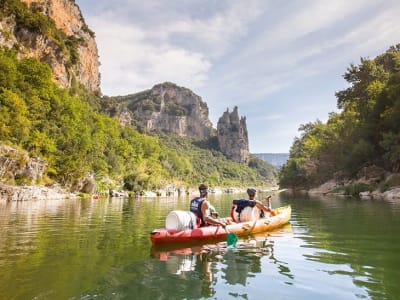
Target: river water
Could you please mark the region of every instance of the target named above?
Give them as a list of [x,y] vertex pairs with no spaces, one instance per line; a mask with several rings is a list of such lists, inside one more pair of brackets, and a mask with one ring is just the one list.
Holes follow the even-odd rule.
[[[117,199],[10,202],[0,202],[0,299],[216,299],[400,299],[400,203],[348,198],[310,198],[303,196],[286,196],[279,194],[273,196],[273,207],[290,204],[293,212],[290,224],[276,231],[240,239],[236,248],[227,248],[224,242],[205,245],[189,245],[179,248],[152,248],[148,235],[154,227],[163,227],[166,215],[173,209],[187,209],[189,198]],[[233,199],[239,195],[225,194],[220,196],[211,196],[210,200],[221,213],[228,214]]]

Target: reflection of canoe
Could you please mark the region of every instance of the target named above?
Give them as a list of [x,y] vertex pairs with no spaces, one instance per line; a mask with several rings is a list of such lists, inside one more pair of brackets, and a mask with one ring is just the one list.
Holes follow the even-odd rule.
[[[176,243],[186,243],[226,239],[227,231],[220,226],[207,226],[193,229],[175,230],[168,230],[164,228],[155,229],[150,233],[150,238],[153,245]],[[227,230],[239,236],[252,234],[262,232],[269,231],[282,226],[287,223],[288,223],[291,217],[291,206],[285,206],[275,209],[274,208],[275,216],[268,217],[253,221],[244,222],[227,225]]]

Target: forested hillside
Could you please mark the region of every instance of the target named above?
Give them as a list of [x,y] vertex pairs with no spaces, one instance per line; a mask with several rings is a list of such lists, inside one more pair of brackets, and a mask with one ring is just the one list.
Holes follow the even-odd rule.
[[[266,185],[268,176],[273,179],[276,174],[272,171],[266,172],[259,162],[253,164],[253,169],[246,165],[235,163],[224,158],[221,153],[197,147],[193,144],[182,139],[168,146],[156,136],[143,135],[129,126],[121,126],[116,119],[101,114],[98,110],[102,99],[95,95],[87,93],[83,88],[67,89],[60,88],[51,80],[51,71],[48,65],[32,58],[18,59],[14,50],[0,49],[0,142],[27,150],[31,155],[40,157],[48,163],[47,176],[42,183],[57,181],[68,187],[78,179],[94,173],[99,185],[103,182],[114,183],[126,182],[125,187],[132,190],[153,189],[159,188],[168,183],[187,185],[196,184],[203,181],[213,185]],[[9,184],[32,184],[19,177],[18,182],[12,178],[7,178]]]
[[337,105],[341,112],[337,113],[331,113],[327,122],[315,121],[300,126],[301,137],[295,139],[290,151],[290,157],[283,169],[280,176],[280,183],[282,187],[291,187],[308,188],[316,186],[333,178],[337,180],[354,177],[361,168],[374,165],[390,172],[398,172],[400,168],[400,45],[389,48],[387,52],[372,59],[363,58],[359,65],[351,64],[343,77],[348,83],[350,87],[336,93]]

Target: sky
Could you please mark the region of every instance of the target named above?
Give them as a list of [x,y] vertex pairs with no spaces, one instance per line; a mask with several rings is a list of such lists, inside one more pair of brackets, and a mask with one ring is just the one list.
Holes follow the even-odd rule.
[[319,120],[326,122],[330,112],[337,111],[335,93],[349,87],[343,76],[350,64],[359,64],[361,58],[373,58],[383,53],[391,46],[400,43],[400,0],[290,0],[286,1],[264,0],[76,0],[90,29],[95,32],[99,54],[102,94],[108,96],[127,95],[149,89],[162,82],[171,82],[191,90],[207,103],[209,110],[209,117],[215,128],[219,119],[226,110],[232,111],[236,105],[240,116],[246,117],[250,153],[288,153],[295,137],[302,135],[298,130],[300,125]]

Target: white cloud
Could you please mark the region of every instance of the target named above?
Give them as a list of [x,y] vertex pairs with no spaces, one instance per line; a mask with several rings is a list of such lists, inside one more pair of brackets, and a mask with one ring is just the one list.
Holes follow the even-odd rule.
[[172,81],[181,85],[194,87],[201,86],[207,78],[207,73],[212,64],[200,53],[186,51],[185,49],[163,42],[162,40],[157,43],[149,42],[148,39],[151,34],[137,27],[133,26],[128,27],[96,18],[90,22],[98,29],[97,40],[100,55],[103,93],[109,95],[123,94],[135,92],[152,87],[154,84],[166,81]]
[[[95,30],[100,55],[103,93],[109,95],[129,93],[148,88],[157,83],[165,81],[170,81],[193,89],[203,85],[208,78],[208,72],[212,65],[211,59],[222,55],[229,47],[231,43],[246,31],[246,23],[250,22],[262,12],[258,1],[245,5],[241,2],[235,2],[224,10],[202,20],[184,16],[177,19],[173,18],[162,24],[152,24],[147,27],[143,24],[127,23],[126,18],[120,18],[112,11],[107,11],[103,14],[88,17],[88,21]],[[183,35],[184,42],[176,42],[178,35]],[[162,14],[163,10],[155,12]],[[155,8],[151,6],[145,9]]]
[[[100,55],[103,93],[107,95],[126,94],[147,89],[160,82],[171,81],[193,90],[200,90],[199,95],[207,102],[214,119],[228,107],[239,106],[240,113],[246,116],[250,137],[258,140],[277,139],[276,134],[286,140],[285,147],[292,142],[291,136],[297,135],[297,125],[326,117],[331,107],[335,107],[334,90],[325,90],[340,87],[341,76],[351,62],[358,63],[360,57],[375,56],[400,41],[400,2],[393,0],[353,0],[323,1],[305,0],[281,1],[191,0],[150,1],[128,0],[109,1],[75,0],[78,4],[87,3],[85,16],[90,28],[95,31]],[[274,129],[259,128],[259,123],[274,123]],[[296,101],[301,101],[304,110],[300,117],[298,113],[299,108]],[[252,151],[263,152],[261,141]],[[312,91],[302,88],[309,80]]]
[[265,9],[264,1],[249,1],[243,2],[233,1],[228,2],[225,9],[203,19],[185,18],[184,20],[172,21],[168,26],[167,34],[171,36],[175,34],[185,34],[185,38],[189,40],[193,40],[205,53],[211,57],[216,58],[224,54],[234,42],[238,41],[243,36],[247,33],[248,27],[251,23],[259,18]]

